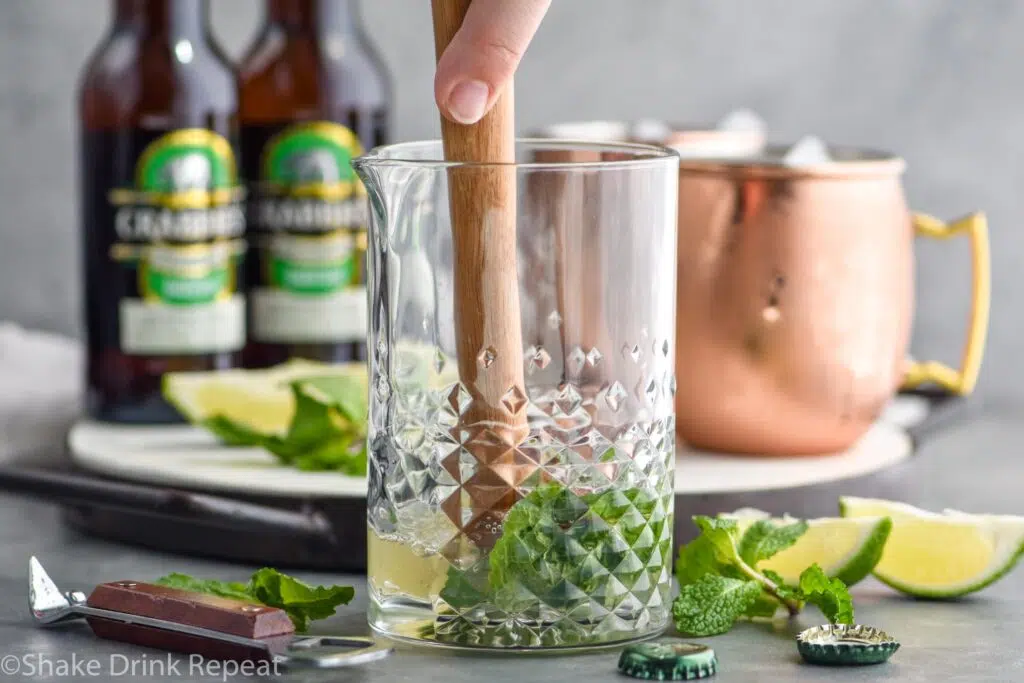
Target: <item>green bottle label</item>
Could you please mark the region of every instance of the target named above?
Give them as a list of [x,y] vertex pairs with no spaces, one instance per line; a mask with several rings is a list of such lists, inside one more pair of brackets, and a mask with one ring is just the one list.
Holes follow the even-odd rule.
[[359,181],[351,165],[352,158],[361,154],[361,145],[352,131],[338,124],[326,122],[313,122],[290,126],[271,140],[265,149],[262,163],[264,183],[281,193],[293,197],[308,197],[327,200],[344,200],[356,194]]
[[218,247],[198,245],[193,247],[151,248],[140,266],[140,280],[143,297],[148,302],[177,306],[192,306],[210,304],[230,298],[235,289],[234,273],[230,267],[231,254]]
[[251,127],[243,130],[246,150],[258,148],[258,181],[254,187],[253,224],[257,232],[256,265],[252,266],[252,336],[260,341],[275,343],[338,343],[361,340],[365,335],[365,290],[361,284],[362,259],[366,238],[366,192],[350,164],[363,150],[354,132],[339,124],[321,121],[294,124],[272,131]]
[[354,266],[352,239],[346,234],[331,234],[320,238],[303,237],[277,238],[276,248],[272,248],[269,264],[269,279],[273,287],[297,295],[328,295],[346,288],[353,282]]
[[146,144],[136,161],[132,186],[113,188],[109,194],[116,238],[111,247],[110,257],[135,273],[135,284],[119,302],[120,345],[126,352],[145,355],[197,354],[238,350],[245,342],[244,298],[238,293],[238,269],[246,245],[242,239],[245,229],[244,190],[239,183],[233,150],[227,139],[207,129],[181,129],[164,134]]

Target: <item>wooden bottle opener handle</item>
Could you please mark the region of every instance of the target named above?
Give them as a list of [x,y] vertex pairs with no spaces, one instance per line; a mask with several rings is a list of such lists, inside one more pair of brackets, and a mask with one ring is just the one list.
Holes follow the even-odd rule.
[[[265,642],[279,639],[291,641],[295,628],[285,612],[278,608],[134,581],[118,581],[98,585],[88,597],[87,606],[128,615],[152,618],[172,623]],[[198,635],[177,632],[144,625],[87,615],[87,620],[96,637],[187,654],[199,654],[211,659],[230,660],[267,660],[270,656],[267,649],[237,644]]]

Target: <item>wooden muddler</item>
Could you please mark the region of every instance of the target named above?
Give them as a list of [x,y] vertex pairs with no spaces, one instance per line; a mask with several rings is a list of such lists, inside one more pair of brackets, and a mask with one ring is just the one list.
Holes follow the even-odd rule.
[[[448,184],[454,255],[454,313],[460,381],[472,398],[459,419],[463,442],[478,462],[474,476],[462,481],[463,489],[444,502],[445,513],[478,548],[492,547],[504,515],[519,497],[513,487],[527,477],[534,468],[524,467],[514,450],[528,434],[516,246],[516,200],[515,139],[513,87],[509,83],[493,107],[477,124],[463,125],[441,118],[445,160],[509,165],[505,166],[468,166],[449,169]],[[432,0],[435,47],[438,60],[460,27],[472,0]],[[460,471],[458,452],[444,465],[452,473]]]

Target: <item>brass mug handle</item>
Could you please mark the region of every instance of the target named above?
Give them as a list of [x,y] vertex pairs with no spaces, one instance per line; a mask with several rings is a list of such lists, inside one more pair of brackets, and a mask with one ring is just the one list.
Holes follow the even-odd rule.
[[958,395],[969,395],[975,387],[983,357],[990,311],[991,279],[990,252],[987,219],[984,213],[979,212],[949,223],[925,214],[913,214],[912,219],[915,233],[923,237],[946,239],[965,233],[970,237],[972,257],[972,302],[967,338],[963,351],[960,369],[957,370],[937,361],[915,362],[908,367],[903,384],[903,388],[915,388],[927,383],[932,383]]

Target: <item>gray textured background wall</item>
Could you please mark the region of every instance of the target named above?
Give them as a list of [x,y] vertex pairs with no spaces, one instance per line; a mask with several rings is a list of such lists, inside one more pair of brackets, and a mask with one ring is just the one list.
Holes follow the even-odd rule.
[[[1024,372],[1016,361],[1024,255],[1024,218],[1019,190],[1024,186],[1024,2],[1013,0],[556,0],[522,67],[517,84],[518,116],[523,128],[566,119],[657,117],[676,120],[712,120],[736,106],[750,106],[765,117],[779,141],[814,132],[831,141],[891,148],[910,162],[906,183],[912,206],[949,218],[982,207],[990,214],[994,260],[994,316],[980,390],[991,397],[1011,395]],[[1,0],[0,5],[0,319],[68,333],[80,331],[74,97],[78,70],[107,26],[107,0]],[[407,139],[436,135],[437,125],[431,97],[432,51],[427,0],[363,0],[365,23],[394,72],[397,87],[396,138]],[[917,355],[958,359],[967,304],[969,256],[966,242],[918,245],[918,307],[913,352]],[[260,20],[258,0],[213,0],[217,35],[233,57],[239,55]]]

